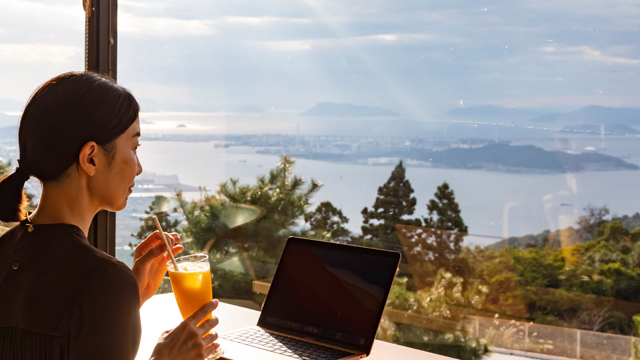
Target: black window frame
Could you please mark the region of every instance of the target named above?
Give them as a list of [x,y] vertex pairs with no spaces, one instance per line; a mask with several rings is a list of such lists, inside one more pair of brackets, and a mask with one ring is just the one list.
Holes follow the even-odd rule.
[[[83,0],[83,5],[85,12],[85,71],[92,71],[112,78],[117,81],[117,0]],[[102,210],[96,214],[89,229],[88,238],[89,242],[95,247],[110,255],[115,256],[116,226],[116,217],[114,212]]]

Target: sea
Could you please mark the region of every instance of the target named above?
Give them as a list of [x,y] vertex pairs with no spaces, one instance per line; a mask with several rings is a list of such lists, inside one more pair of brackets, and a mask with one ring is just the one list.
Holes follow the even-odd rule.
[[[546,229],[555,230],[574,224],[586,206],[607,206],[612,214],[625,215],[640,211],[640,171],[615,171],[567,173],[514,173],[480,170],[448,169],[411,166],[410,162],[406,166],[406,177],[411,183],[417,203],[414,217],[428,216],[426,205],[440,185],[446,181],[453,190],[461,209],[461,214],[471,233],[492,242],[499,238],[538,233]],[[144,170],[161,174],[177,174],[182,184],[205,187],[213,194],[220,185],[231,178],[238,178],[242,184],[254,184],[258,176],[266,174],[280,162],[280,156],[256,153],[260,148],[250,147],[217,148],[210,142],[147,141],[140,147],[139,156]],[[373,205],[379,188],[390,176],[395,163],[373,165],[297,159],[293,173],[309,181],[313,179],[323,183],[321,190],[314,196],[312,208],[323,201],[329,201],[349,218],[348,228],[353,232],[359,232],[362,224],[362,209]],[[199,198],[200,192],[185,193],[190,198]],[[144,192],[133,196],[150,196]],[[640,164],[637,158],[628,161]]]

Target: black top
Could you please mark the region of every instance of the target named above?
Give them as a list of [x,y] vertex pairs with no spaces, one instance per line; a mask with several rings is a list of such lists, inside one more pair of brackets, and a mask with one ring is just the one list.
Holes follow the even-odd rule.
[[25,220],[0,237],[0,359],[30,360],[105,359],[134,359],[137,353],[141,335],[139,294],[135,276],[125,264],[91,246],[82,231],[76,225],[60,224],[32,225],[32,231],[28,231],[30,224]]

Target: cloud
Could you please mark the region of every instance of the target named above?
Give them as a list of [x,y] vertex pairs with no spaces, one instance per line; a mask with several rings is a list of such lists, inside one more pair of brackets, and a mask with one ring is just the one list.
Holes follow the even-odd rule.
[[302,18],[288,18],[282,17],[264,16],[260,17],[240,16],[226,16],[222,18],[221,22],[232,24],[256,24],[279,23],[309,23],[313,21],[312,19]]
[[83,56],[84,49],[81,47],[58,44],[42,43],[20,44],[14,44],[0,43],[0,61],[31,62],[66,63],[71,63],[79,56]]
[[542,47],[541,51],[550,54],[546,57],[552,60],[580,59],[581,60],[601,62],[612,64],[618,64],[633,65],[638,64],[638,59],[616,56],[607,55],[600,51],[594,49],[586,44],[582,46],[554,47]]
[[[188,88],[177,85],[169,85],[164,83],[152,82],[135,82],[129,83],[120,81],[122,85],[130,89],[135,96],[142,99],[154,99],[151,101],[158,103],[174,103],[189,104],[195,101]],[[149,106],[154,106],[154,104],[149,104]]]
[[149,6],[149,4],[144,3],[140,2],[125,0],[119,0],[118,3],[119,6],[129,6],[137,8],[148,8]]
[[263,45],[275,50],[288,50],[292,51],[301,50],[309,50],[313,48],[352,48],[355,46],[372,46],[398,44],[404,45],[430,42],[434,43],[439,42],[453,42],[459,40],[428,34],[379,34],[375,35],[338,38],[310,39],[287,41],[272,41],[262,42]]
[[214,22],[210,20],[188,19],[180,19],[164,17],[148,17],[138,16],[128,12],[120,11],[118,15],[118,31],[124,34],[141,35],[152,35],[162,37],[199,36],[215,34],[217,31],[213,26]]

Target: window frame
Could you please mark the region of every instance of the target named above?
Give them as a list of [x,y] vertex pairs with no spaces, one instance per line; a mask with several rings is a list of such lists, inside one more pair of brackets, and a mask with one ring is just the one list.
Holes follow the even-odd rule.
[[[85,71],[92,71],[109,77],[117,81],[117,0],[83,0],[83,7],[85,11]],[[97,213],[92,221],[87,238],[90,244],[106,253],[115,257],[116,227],[116,217],[114,212],[102,210]]]

